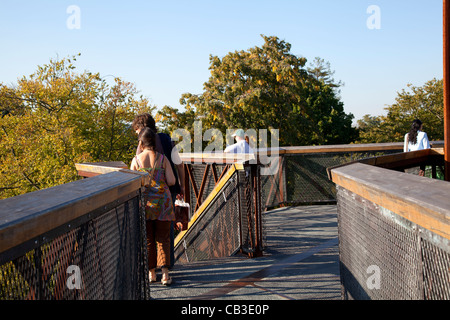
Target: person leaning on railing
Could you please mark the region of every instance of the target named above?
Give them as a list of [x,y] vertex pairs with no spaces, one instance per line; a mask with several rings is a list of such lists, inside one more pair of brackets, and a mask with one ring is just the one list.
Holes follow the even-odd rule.
[[144,196],[146,220],[147,242],[149,273],[150,282],[156,282],[156,268],[160,266],[162,273],[162,284],[169,285],[172,283],[172,279],[169,275],[168,269],[171,264],[170,233],[171,225],[175,219],[174,209],[169,186],[175,185],[176,179],[169,161],[164,155],[156,151],[156,133],[149,128],[143,128],[139,134],[139,146],[143,151],[133,158],[130,169],[148,172],[151,178],[148,186],[146,186]]
[[[415,119],[411,124],[411,128],[409,132],[405,134],[404,141],[404,152],[414,151],[426,149],[430,149],[430,143],[427,134],[423,131],[423,123],[419,119]],[[425,166],[420,166],[419,175],[424,177],[425,171]]]

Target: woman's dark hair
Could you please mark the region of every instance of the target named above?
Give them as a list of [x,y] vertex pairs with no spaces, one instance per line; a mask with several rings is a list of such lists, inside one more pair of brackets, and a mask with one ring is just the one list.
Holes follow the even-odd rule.
[[154,131],[147,127],[144,127],[140,132],[138,138],[139,141],[141,141],[143,149],[144,148],[148,148],[152,150],[155,150],[156,142],[156,134]]
[[410,143],[414,145],[415,144],[417,143],[417,138],[418,132],[420,129],[422,125],[422,122],[418,119],[416,119],[412,122],[411,127],[411,128],[408,134],[408,138]]
[[157,132],[157,131],[154,118],[148,113],[144,113],[136,116],[132,123],[132,128],[135,130],[141,129],[147,127],[151,129],[155,132]]

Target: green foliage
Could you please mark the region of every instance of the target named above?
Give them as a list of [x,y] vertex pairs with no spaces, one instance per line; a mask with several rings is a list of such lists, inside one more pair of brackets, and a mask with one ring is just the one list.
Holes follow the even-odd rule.
[[[367,143],[402,141],[413,119],[418,118],[422,120],[426,131],[431,140],[443,140],[443,81],[434,79],[419,88],[408,84],[408,89],[399,92],[395,103],[387,108],[387,116],[366,116],[358,122],[358,128],[352,128],[353,115],[345,113],[338,93],[342,83],[334,80],[330,64],[317,57],[307,66],[307,59],[292,54],[290,44],[275,37],[262,36],[265,42],[262,46],[229,53],[223,57],[210,56],[210,76],[201,94],[184,93],[179,101],[185,108],[184,112],[166,105],[154,116],[160,130],[170,134],[176,129],[187,129],[194,138],[194,122],[201,119],[203,131],[213,128],[219,129],[225,137],[226,129],[279,129],[281,146],[313,145],[351,143],[355,141]],[[134,85],[119,78],[109,83],[98,74],[85,71],[81,73],[75,69],[76,56],[59,60],[53,60],[37,69],[32,75],[20,78],[14,86],[0,85],[0,199],[69,182],[78,179],[74,164],[78,162],[117,161],[130,162],[136,147],[136,136],[129,126],[136,114],[144,112],[154,113],[155,109],[146,98],[140,96]]]
[[[280,129],[280,145],[303,145],[349,143],[355,138],[356,131],[351,126],[353,115],[344,114],[343,104],[335,94],[336,84],[325,81],[330,79],[312,75],[305,69],[306,59],[289,53],[292,45],[275,37],[264,37],[264,46],[251,48],[246,51],[231,52],[222,58],[210,55],[210,68],[211,76],[204,86],[204,92],[200,94],[185,93],[179,101],[186,107],[188,115],[184,116],[176,110],[176,115],[181,123],[201,118],[204,129],[217,128],[225,135],[226,129],[236,128],[253,129]],[[167,108],[161,115],[166,118],[169,111]],[[169,130],[174,129],[175,121],[169,124]],[[318,68],[323,71],[323,65],[319,65]]]
[[164,131],[170,135],[174,130],[179,129],[185,129],[189,131],[193,138],[193,124],[196,120],[196,116],[195,111],[188,107],[183,113],[176,109],[169,106],[165,106],[159,110],[155,117],[155,119],[159,131]]
[[410,84],[408,86],[409,90],[403,89],[397,96],[394,104],[384,109],[388,112],[386,116],[371,116],[367,115],[362,119],[357,121],[360,132],[359,142],[366,143],[393,142],[402,142],[405,134],[409,131],[411,123],[415,119],[420,119],[424,124],[424,130],[427,134],[430,140],[443,140],[444,117],[443,114],[443,80],[434,79],[427,82],[421,87],[416,87]]
[[335,72],[331,70],[331,67],[330,63],[319,57],[316,57],[307,69],[309,74],[313,76],[316,79],[323,82],[331,87],[336,88],[343,86],[343,83],[340,81],[336,82],[333,76]]
[[0,86],[0,199],[69,182],[78,178],[74,164],[78,162],[99,161],[124,161],[128,164],[136,147],[136,138],[129,125],[138,112],[152,112],[154,108],[149,106],[147,99],[136,96],[137,92],[133,85],[118,78],[110,85],[97,74],[88,72],[76,73],[74,63],[77,56],[60,60],[50,60],[49,64],[38,67],[37,71],[28,77],[21,78],[15,87]]

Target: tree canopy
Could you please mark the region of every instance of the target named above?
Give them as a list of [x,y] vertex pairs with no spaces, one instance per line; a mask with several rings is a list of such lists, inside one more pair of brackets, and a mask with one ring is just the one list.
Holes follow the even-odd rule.
[[136,114],[143,111],[152,112],[154,109],[145,98],[137,96],[137,89],[130,83],[115,77],[113,85],[108,84],[98,73],[94,74],[89,72],[77,73],[75,66],[76,56],[59,60],[50,60],[50,63],[38,67],[37,71],[28,77],[22,77],[15,86],[0,85],[0,199],[69,182],[77,179],[75,162],[104,161],[122,161],[129,162],[136,147],[136,137],[130,127],[130,123]]
[[211,55],[209,69],[211,75],[204,85],[202,94],[186,93],[181,96],[180,103],[186,108],[182,111],[170,106],[164,106],[157,112],[148,99],[140,95],[133,83],[116,78],[109,84],[99,73],[77,72],[75,65],[77,56],[53,60],[37,69],[33,74],[18,79],[17,84],[7,86],[0,83],[0,199],[69,182],[78,178],[74,163],[78,162],[123,161],[128,164],[131,160],[136,148],[136,137],[130,125],[137,113],[148,112],[154,115],[158,127],[169,134],[178,129],[186,129],[194,138],[194,128],[201,120],[203,133],[209,129],[218,129],[224,137],[228,129],[279,129],[279,146],[321,145],[360,142],[371,143],[401,141],[415,117],[421,119],[431,140],[443,140],[443,80],[432,79],[420,88],[412,85],[398,93],[395,103],[387,108],[387,116],[366,115],[358,121],[358,128],[352,127],[353,115],[344,113],[344,105],[339,96],[339,88],[344,84],[335,80],[329,63],[317,56],[307,67],[307,58],[292,54],[290,44],[276,37],[262,36],[265,44],[245,50],[231,52],[221,58]]
[[184,93],[179,101],[187,108],[185,113],[169,107],[160,111],[161,121],[169,131],[183,126],[192,127],[191,120],[201,120],[204,128],[218,128],[224,135],[227,129],[237,128],[250,129],[279,129],[280,145],[306,145],[348,143],[356,139],[356,132],[352,125],[353,115],[344,113],[343,105],[334,89],[341,84],[328,77],[332,75],[326,65],[321,62],[310,73],[305,66],[308,59],[292,54],[290,44],[276,37],[262,36],[264,40],[262,47],[254,47],[247,50],[231,52],[222,58],[210,55],[210,78],[204,85],[204,90],[202,94]]
[[434,79],[425,83],[423,86],[419,87],[409,84],[408,89],[404,89],[397,93],[396,102],[386,108],[387,114],[380,116],[375,116],[365,115],[362,119],[357,122],[359,127],[360,135],[359,141],[364,143],[397,142],[403,141],[405,135],[410,129],[410,125],[414,119],[420,119],[424,124],[424,130],[427,134],[430,140],[441,140],[444,138],[443,133],[444,124],[443,105],[443,80]]

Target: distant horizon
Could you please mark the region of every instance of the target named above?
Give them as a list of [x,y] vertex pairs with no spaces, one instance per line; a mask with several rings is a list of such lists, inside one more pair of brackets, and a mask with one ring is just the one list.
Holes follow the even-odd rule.
[[39,66],[47,63],[53,58],[62,58],[82,53],[75,64],[78,72],[88,71],[98,73],[103,77],[114,76],[135,84],[137,90],[159,109],[165,105],[184,110],[179,101],[183,93],[199,94],[203,92],[203,85],[209,78],[209,55],[223,57],[228,53],[262,45],[264,41],[260,35],[276,36],[292,45],[290,53],[307,58],[307,67],[317,56],[330,63],[336,81],[343,81],[340,96],[346,113],[354,114],[354,124],[366,114],[377,116],[385,114],[385,107],[394,103],[398,93],[409,85],[421,86],[434,78],[443,79],[442,32],[442,0],[425,1],[387,0],[374,1],[358,0],[343,1],[321,0],[317,1],[285,0],[275,2],[260,0],[230,1],[225,4],[202,0],[186,2],[172,1],[162,3],[151,1],[66,1],[31,1],[9,2],[0,4],[0,32],[4,49],[0,54],[1,83],[8,85],[17,83],[18,78],[32,74]]

